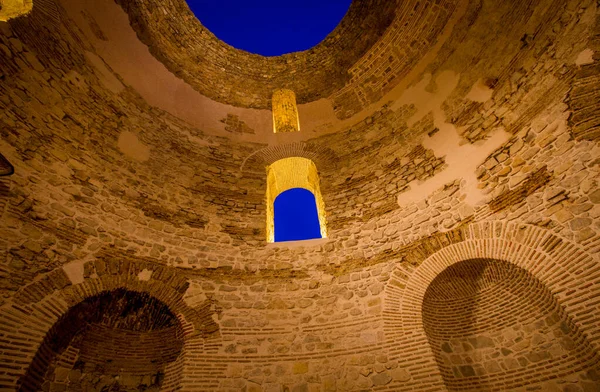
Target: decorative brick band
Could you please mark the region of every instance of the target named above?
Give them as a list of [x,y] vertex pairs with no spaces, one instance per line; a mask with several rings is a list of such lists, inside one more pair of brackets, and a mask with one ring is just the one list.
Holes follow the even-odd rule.
[[336,167],[340,159],[333,150],[321,144],[317,144],[300,142],[280,144],[263,148],[252,153],[244,162],[240,170],[245,173],[264,173],[264,167],[286,157],[301,157],[312,160],[318,167],[325,167],[331,170]]

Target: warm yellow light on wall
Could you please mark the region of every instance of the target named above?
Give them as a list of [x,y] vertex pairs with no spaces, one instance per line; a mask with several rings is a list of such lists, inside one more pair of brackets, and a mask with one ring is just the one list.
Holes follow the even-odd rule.
[[28,14],[32,10],[33,6],[33,0],[0,0],[0,21],[6,22],[10,19],[17,17]]
[[293,91],[285,89],[281,89],[275,91],[272,97],[273,129],[275,133],[296,132],[300,130],[299,117],[296,102],[296,97]]
[[315,197],[322,239],[327,237],[325,208],[320,189],[318,172],[316,166],[311,160],[300,157],[291,157],[279,160],[275,162],[267,167],[267,191],[266,195],[267,211],[267,241],[273,243],[275,234],[274,227],[274,202],[278,195],[290,189],[297,188],[301,188],[311,191]]

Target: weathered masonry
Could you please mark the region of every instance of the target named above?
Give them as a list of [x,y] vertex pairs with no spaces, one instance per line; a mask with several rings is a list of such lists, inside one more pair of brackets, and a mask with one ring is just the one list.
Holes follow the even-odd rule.
[[[324,41],[308,51],[270,57],[249,54],[222,43],[195,18],[184,0],[0,0],[0,391],[293,391],[540,391],[585,392],[600,390],[600,138],[599,95],[600,11],[597,1],[585,0],[354,0],[342,22]],[[314,193],[323,239],[273,243],[273,202],[282,191],[300,187]]]

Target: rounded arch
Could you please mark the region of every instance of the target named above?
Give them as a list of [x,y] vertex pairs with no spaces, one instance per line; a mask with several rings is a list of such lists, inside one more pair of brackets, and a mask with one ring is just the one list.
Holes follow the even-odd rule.
[[320,183],[318,171],[315,164],[310,159],[299,157],[288,157],[274,162],[267,167],[266,215],[267,229],[267,242],[274,242],[274,201],[281,193],[294,188],[302,188],[311,192],[315,197],[317,211],[321,232],[322,238],[327,238],[327,232],[325,207],[320,188]]
[[420,353],[424,360],[418,364],[406,364],[406,370],[413,375],[438,375],[428,378],[428,386],[444,389],[445,387],[423,326],[423,303],[427,289],[438,275],[451,266],[469,259],[491,259],[504,261],[523,269],[544,284],[576,328],[583,333],[596,352],[600,351],[600,314],[596,298],[600,298],[600,273],[593,255],[580,246],[561,237],[546,229],[516,222],[484,221],[470,224],[463,229],[463,238],[427,255],[417,267],[398,262],[386,287],[384,307],[384,328],[391,358],[400,359],[406,350]]
[[301,157],[311,160],[318,167],[322,169],[333,170],[338,167],[341,158],[330,148],[325,145],[319,145],[315,143],[305,142],[292,142],[263,147],[250,153],[245,159],[240,168],[240,175],[250,175],[260,173],[264,173],[264,167],[270,165],[279,160],[290,157]]
[[[581,247],[543,228],[525,224],[490,221],[470,224],[464,231],[464,240],[444,247],[427,257],[414,269],[398,264],[394,276],[386,289],[386,312],[401,313],[401,317],[390,317],[385,321],[390,327],[409,328],[417,328],[422,324],[421,309],[426,290],[434,279],[447,268],[461,261],[472,259],[493,259],[507,261],[529,272],[547,286],[560,303],[595,345],[596,349],[600,348],[600,331],[595,328],[600,322],[600,315],[592,298],[600,298],[600,273],[592,256]],[[599,315],[590,318],[581,313],[585,309]],[[574,290],[585,283],[585,287],[577,291]]]
[[170,310],[167,305],[146,293],[121,289],[100,292],[69,308],[47,332],[25,374],[20,380],[18,391],[58,390],[88,390],[102,384],[105,388],[116,389],[158,388],[162,387],[167,369],[182,353],[184,338],[182,323]]
[[544,390],[551,389],[557,380],[564,382],[583,382],[594,388],[600,387],[600,380],[591,379],[589,371],[598,369],[599,355],[590,345],[586,338],[572,322],[547,287],[529,272],[509,262],[490,259],[471,259],[456,263],[442,271],[427,288],[422,307],[423,325],[427,337],[447,389],[451,391],[478,390],[514,390],[527,385],[539,385]]
[[[165,304],[180,323],[184,345],[193,341],[196,345],[207,339],[218,339],[219,325],[214,321],[213,316],[217,310],[215,304],[208,300],[191,308],[185,301],[185,294],[189,285],[186,278],[174,269],[148,262],[140,262],[124,260],[98,260],[81,264],[82,273],[77,282],[73,282],[73,278],[66,275],[63,268],[58,268],[21,289],[11,301],[0,308],[0,335],[14,337],[9,340],[0,342],[0,348],[7,354],[0,357],[0,370],[7,371],[2,384],[10,388],[16,388],[17,382],[27,371],[38,350],[42,345],[46,335],[61,317],[77,304],[102,293],[122,289],[147,295]],[[175,377],[167,381],[177,383],[179,378]]]

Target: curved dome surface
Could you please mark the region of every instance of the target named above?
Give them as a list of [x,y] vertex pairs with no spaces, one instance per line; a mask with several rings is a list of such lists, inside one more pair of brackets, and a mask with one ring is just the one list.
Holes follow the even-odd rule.
[[[227,46],[204,28],[182,0],[34,0],[31,13],[0,23],[0,153],[15,169],[0,179],[0,321],[0,387],[15,391],[29,373],[35,384],[56,383],[52,388],[67,391],[94,388],[222,391],[491,390],[580,390],[598,390],[600,332],[598,251],[600,242],[600,157],[598,5],[591,0],[450,0],[354,1],[345,19],[325,41],[309,51],[270,58],[252,55]],[[320,191],[328,238],[268,244],[267,167],[289,157],[313,162],[302,180]],[[114,296],[113,316],[126,304],[128,330],[110,322],[90,324],[88,333],[59,346],[44,344],[44,338],[76,304],[122,290],[131,294]],[[269,101],[274,89],[289,88],[297,95],[300,131],[274,133]],[[168,328],[151,331],[143,326],[153,325],[168,306]],[[133,342],[110,364],[121,339]],[[131,355],[139,359],[126,375],[120,370]],[[528,297],[540,302],[541,310],[532,314]],[[45,373],[34,360],[52,358]],[[149,351],[134,342],[147,342],[158,361],[145,354]],[[284,166],[280,178],[296,180]],[[446,298],[456,298],[456,306],[444,306]],[[446,329],[449,314],[457,323]],[[164,339],[178,343],[165,348]]]
[[[427,25],[426,16],[447,19],[451,14],[455,5],[454,0],[446,0],[436,5],[412,1],[402,2],[378,0],[355,0],[338,27],[322,42],[308,51],[273,57],[257,56],[231,47],[218,39],[195,18],[184,0],[152,1],[124,0],[119,2],[127,12],[133,27],[142,41],[148,45],[151,51],[168,69],[204,95],[218,101],[242,107],[269,108],[270,97],[275,89],[286,88],[295,91],[300,104],[327,97],[346,86],[356,83],[355,79],[363,79],[378,69],[401,66],[405,60],[402,53],[397,53],[397,59],[391,53],[372,55],[393,43],[407,46],[404,50],[423,51],[443,26],[442,19],[431,32],[432,25]],[[426,47],[416,47],[414,41],[424,43]],[[363,58],[371,48],[373,53],[367,58]],[[428,34],[420,38],[421,33]]]

